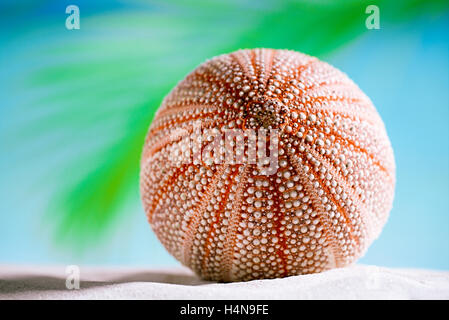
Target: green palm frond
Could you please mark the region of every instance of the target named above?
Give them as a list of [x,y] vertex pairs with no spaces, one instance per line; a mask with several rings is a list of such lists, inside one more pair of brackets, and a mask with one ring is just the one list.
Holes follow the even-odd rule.
[[152,117],[165,94],[194,67],[211,56],[241,48],[258,47],[288,48],[319,56],[326,55],[365,32],[366,5],[377,3],[381,10],[382,23],[414,17],[427,7],[437,12],[447,9],[447,1],[381,1],[367,2],[358,0],[344,1],[290,1],[233,2],[227,1],[198,1],[188,6],[181,1],[157,2],[143,8],[82,17],[81,30],[68,31],[52,19],[38,29],[20,35],[22,43],[31,50],[12,59],[18,65],[22,59],[36,67],[19,71],[13,82],[32,97],[16,105],[26,117],[17,120],[8,133],[10,143],[40,139],[39,149],[34,151],[33,158],[42,165],[48,158],[60,153],[68,153],[59,163],[48,170],[48,175],[41,178],[54,186],[46,221],[52,221],[59,241],[77,245],[82,248],[91,243],[119,218],[131,213],[121,210],[126,200],[138,201],[138,178],[140,154],[146,132]]

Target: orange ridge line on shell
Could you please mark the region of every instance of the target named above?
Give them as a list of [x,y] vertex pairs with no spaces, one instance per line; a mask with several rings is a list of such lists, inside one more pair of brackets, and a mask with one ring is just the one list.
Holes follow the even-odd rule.
[[[166,191],[165,189],[173,184],[179,177],[181,175],[187,170],[190,165],[189,164],[185,164],[180,167],[175,168],[173,173],[161,186],[157,186],[157,189],[161,191],[159,196],[155,195],[154,198],[150,202],[149,208],[152,208],[147,213],[147,217],[149,221],[151,220],[154,213],[156,209],[158,202]],[[162,184],[163,180],[161,180]]]
[[[313,65],[315,61],[319,61],[318,60],[313,58],[314,57],[309,57],[310,59],[304,64],[300,65],[296,67],[297,69],[295,70],[297,74],[296,77],[292,78],[296,81],[301,81],[297,79],[301,74],[303,72],[309,67]],[[275,56],[273,54],[273,61],[271,67],[270,73],[267,77],[265,88],[267,83],[268,84],[269,80],[273,78],[273,73],[274,67],[278,65],[278,63],[274,63],[275,59],[274,60]],[[284,98],[284,93],[286,92],[285,87],[288,85],[285,85],[281,90],[282,93],[275,96],[277,97],[274,98],[281,100]],[[292,100],[298,100],[301,96],[301,94],[299,94]],[[305,93],[302,88],[298,88],[298,90]],[[278,60],[281,61],[283,60]]]
[[[151,129],[147,138],[148,142],[155,134],[176,124],[178,125],[187,123],[191,121],[196,121],[206,119],[207,116],[216,115],[211,111],[206,113],[205,113],[188,117],[186,117],[186,119],[182,121],[170,120],[165,123]],[[208,120],[211,121],[213,120]]]
[[[375,127],[381,123],[378,118],[378,115],[371,111],[367,109],[369,112],[369,116],[362,116],[354,111],[352,110],[342,110],[337,107],[333,106],[329,106],[322,107],[324,106],[316,107],[314,104],[310,109],[317,112],[321,112],[327,115],[330,114],[339,116],[344,119],[348,119],[352,121],[362,120],[370,125],[370,126]],[[293,111],[301,112],[305,112],[301,109],[297,109]]]
[[236,198],[233,206],[231,212],[231,217],[229,218],[229,222],[227,230],[226,239],[223,248],[224,263],[222,265],[221,271],[223,275],[224,281],[231,281],[233,278],[232,271],[234,263],[234,256],[236,233],[236,226],[240,217],[241,206],[242,196],[242,189],[246,182],[249,165],[244,165],[243,171],[239,173],[240,180],[239,181],[235,192]]
[[[178,135],[180,136],[175,136],[175,138],[169,136],[162,139],[162,141],[158,143],[154,146],[145,151],[142,159],[146,160],[164,148],[184,138],[189,135],[193,133],[194,127],[192,126],[188,128],[182,128],[179,130],[183,130],[187,131],[186,134]],[[209,129],[209,126],[213,125],[217,121],[211,120],[209,120],[202,124],[201,128],[204,129],[204,128]]]
[[285,217],[286,213],[280,210],[280,202],[282,201],[282,197],[279,193],[279,183],[276,182],[276,179],[274,179],[274,189],[273,191],[275,195],[274,200],[276,204],[277,202],[276,209],[276,215],[278,219],[275,223],[275,228],[277,237],[279,237],[279,243],[280,247],[277,252],[277,254],[281,260],[280,267],[282,271],[282,278],[288,275],[287,265],[287,261],[285,251],[287,247],[286,245],[286,241],[284,232],[281,232],[282,225],[281,222]]
[[316,58],[311,56],[308,56],[309,60],[304,64],[297,66],[295,72],[297,73],[295,79],[295,80],[300,82],[303,83],[303,82],[300,78],[302,74],[306,70],[314,64],[320,61]]
[[[359,117],[354,115],[356,114],[350,114],[353,112],[341,112],[327,107],[325,108],[321,108],[313,107],[313,110],[319,112],[323,112],[325,116],[328,116],[329,112],[330,113],[337,115],[344,119],[348,119],[352,121],[360,119],[366,122],[371,126],[376,126],[376,124],[367,118],[365,118]],[[300,109],[296,108],[291,108],[291,112],[303,113],[307,113],[307,110]],[[294,132],[295,134],[300,127],[298,127]],[[302,125],[305,126],[305,124]]]
[[[366,212],[369,212],[366,207],[364,203],[360,198],[360,195],[356,195],[354,186],[350,186],[348,182],[344,176],[339,172],[336,169],[330,162],[327,158],[321,155],[316,151],[305,144],[301,143],[304,147],[323,163],[325,163],[332,174],[338,181],[338,182],[349,195],[350,199],[355,203],[358,203],[356,207],[360,207],[364,208]],[[363,224],[365,235],[367,235],[367,231],[365,228],[365,224]],[[315,167],[309,160],[308,163]],[[320,179],[319,177],[316,178]],[[360,218],[363,219],[363,217]]]
[[[318,182],[325,191],[327,194],[329,198],[331,194],[329,190],[325,184],[323,187],[323,182],[320,177],[315,174],[314,175]],[[332,197],[333,203],[337,206],[337,210],[342,214],[345,219],[347,224],[348,224],[348,219],[349,219],[342,208],[341,209],[339,204],[335,202],[336,200]],[[307,162],[310,166],[315,168],[315,165],[309,160],[305,157],[303,157],[303,160]],[[299,140],[298,142],[303,145],[304,145],[305,149],[306,147],[309,151],[309,148],[305,146],[305,144],[302,140],[298,138]],[[306,136],[308,132],[309,129],[308,129],[304,132],[304,136]],[[351,238],[353,238],[351,234],[350,233]]]
[[[341,260],[341,255],[337,249],[337,245],[335,239],[335,234],[329,226],[333,225],[332,224],[327,215],[327,212],[324,208],[324,206],[320,200],[318,195],[313,191],[315,187],[311,183],[307,178],[299,163],[294,159],[294,155],[292,152],[288,152],[288,157],[293,165],[303,185],[305,191],[312,200],[312,203],[316,210],[318,211],[320,220],[324,219],[323,225],[323,229],[325,237],[329,242],[328,246],[330,247],[332,253],[335,266],[337,266]],[[328,234],[332,232],[332,235]],[[327,226],[329,228],[324,228]]]
[[[267,60],[265,65],[264,66],[264,70],[265,78],[263,84],[263,85],[266,90],[266,86],[268,82],[271,77],[273,64],[276,52],[272,50],[264,50],[265,56],[265,57]],[[260,79],[260,74],[259,77]]]
[[[345,210],[341,207],[340,203],[336,200],[332,194],[329,189],[323,181],[319,176],[319,175],[314,174],[315,178],[325,192],[328,198],[334,203],[337,208],[337,210],[344,218],[349,230],[349,235],[351,239],[356,241],[357,244],[359,244],[360,239],[353,236],[354,231],[349,218]],[[308,159],[304,159],[311,167],[315,167]]]
[[[208,245],[211,241],[212,235],[216,228],[214,226],[216,223],[217,227],[220,223],[220,217],[221,215],[224,211],[229,198],[230,192],[231,189],[233,184],[229,183],[220,205],[219,209],[216,211],[215,222],[210,224],[210,229],[206,238],[204,246],[205,253],[204,253],[201,264],[202,264],[204,270],[206,261],[209,256],[210,252]],[[238,168],[241,165],[237,165],[236,168],[236,172],[231,175],[230,174],[231,179],[238,175]]]
[[330,167],[331,167],[333,171],[341,177],[341,181],[350,189],[354,190],[355,192],[355,187],[350,185],[345,176],[344,176],[338,171],[336,169],[325,155],[321,155],[321,154],[317,152],[307,144],[302,141],[299,140],[299,145],[304,147],[307,151],[311,153],[322,162],[326,163]]
[[180,106],[173,105],[169,107],[168,106],[155,116],[155,120],[158,121],[162,121],[164,117],[179,113],[183,111],[196,110],[206,109],[207,108],[216,110],[221,108],[220,107],[216,105],[206,104],[189,104],[187,105],[178,105]]
[[[355,142],[348,138],[344,138],[336,131],[332,129],[330,129],[332,134],[338,139],[338,142],[343,144],[346,147],[351,146],[357,151],[368,156],[373,162],[374,166],[375,165],[382,171],[391,179],[390,175],[388,171],[385,167],[381,165],[380,161],[376,159],[376,157],[370,153],[364,148],[355,144]],[[307,134],[309,130],[309,128],[313,128],[317,130],[317,131],[326,135],[328,134],[319,126],[313,125],[306,125],[305,127],[307,126],[307,130],[303,133],[303,138],[298,138],[292,133],[291,137],[298,139],[302,141]],[[316,139],[314,139],[311,143],[315,143]]]
[[[195,208],[192,209],[194,213],[192,217],[191,216],[187,222],[187,231],[184,236],[183,245],[183,260],[185,265],[191,265],[190,262],[191,258],[194,233],[197,229],[199,222],[210,199],[212,192],[216,187],[216,181],[223,173],[226,165],[222,164],[217,171],[214,177],[212,182],[207,186],[206,191],[202,195],[199,201],[195,204]],[[201,270],[196,270],[197,272],[201,274]]]
[[327,80],[308,86],[304,86],[304,88],[298,88],[304,92],[302,93],[312,93],[310,92],[311,90],[313,94],[313,89],[322,89],[331,86],[335,86],[339,87],[340,86],[346,88],[347,88],[348,84],[348,82],[343,82],[339,80],[334,80],[334,82],[329,82],[331,81]]
[[238,64],[241,69],[244,76],[249,79],[252,77],[250,76],[255,76],[250,74],[248,69],[245,64],[242,60],[242,51],[236,51],[238,52],[231,53],[229,56]]

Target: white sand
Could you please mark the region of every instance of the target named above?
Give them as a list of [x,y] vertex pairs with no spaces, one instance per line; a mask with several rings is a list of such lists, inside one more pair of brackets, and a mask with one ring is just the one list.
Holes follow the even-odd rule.
[[208,282],[199,279],[188,270],[183,268],[167,269],[119,268],[80,268],[81,281],[79,290],[67,290],[65,267],[39,267],[2,265],[0,269],[0,299],[449,299],[449,272],[421,270],[394,269],[372,266],[358,265],[346,268],[333,270],[318,274],[291,277],[272,280],[260,280],[228,284]]

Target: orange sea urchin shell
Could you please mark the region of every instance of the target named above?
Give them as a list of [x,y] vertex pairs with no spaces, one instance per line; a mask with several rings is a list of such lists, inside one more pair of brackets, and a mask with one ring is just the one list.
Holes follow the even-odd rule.
[[[146,138],[141,165],[141,192],[144,208],[152,228],[163,245],[173,256],[206,280],[237,281],[312,273],[350,264],[360,257],[379,234],[387,219],[393,201],[395,181],[395,167],[393,153],[383,122],[368,97],[343,73],[318,59],[297,52],[282,50],[257,49],[243,50],[213,58],[198,67],[176,86],[164,100],[153,121]],[[199,144],[201,150],[193,148],[188,161],[179,161],[181,153],[191,145],[185,137],[193,134],[195,125],[200,121],[202,127],[219,134],[230,129],[246,131],[259,129],[278,130],[278,146],[275,171],[269,174],[258,164],[241,162],[207,161],[193,155],[204,150],[207,140]]]

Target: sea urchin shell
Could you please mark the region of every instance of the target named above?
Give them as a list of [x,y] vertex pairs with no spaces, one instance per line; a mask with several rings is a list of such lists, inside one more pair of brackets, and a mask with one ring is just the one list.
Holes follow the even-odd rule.
[[[256,49],[239,51],[216,57],[199,66],[174,88],[164,100],[151,125],[146,138],[141,163],[141,194],[144,208],[152,228],[163,245],[173,256],[205,279],[224,281],[239,281],[313,273],[350,264],[360,257],[379,234],[387,219],[393,201],[395,181],[395,167],[392,149],[383,123],[371,101],[346,75],[328,64],[307,55],[287,50]],[[233,150],[236,144],[226,144],[226,138],[218,142],[217,149],[206,151],[209,143],[230,130],[243,134],[242,142],[249,142],[249,132],[276,131],[276,135],[261,141],[268,142],[276,160],[273,172],[249,160],[250,147],[240,152],[240,161],[230,161],[219,154]],[[263,143],[256,150],[263,149],[267,145]]]

